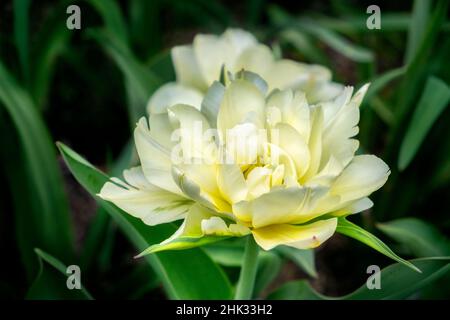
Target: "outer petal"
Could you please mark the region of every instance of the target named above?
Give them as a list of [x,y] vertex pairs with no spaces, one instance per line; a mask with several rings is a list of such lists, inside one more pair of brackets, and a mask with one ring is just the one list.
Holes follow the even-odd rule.
[[261,228],[272,225],[290,223],[304,223],[318,216],[312,214],[318,202],[324,195],[328,189],[324,188],[310,188],[292,187],[284,189],[276,189],[262,195],[260,197],[250,201],[242,201],[233,205],[233,212],[236,217],[244,222],[249,223],[255,228]]
[[257,40],[255,38],[252,34],[241,29],[230,28],[226,30],[222,36],[234,50],[235,53],[237,54],[254,45],[257,44]]
[[207,89],[208,84],[202,74],[196,57],[192,46],[186,46],[180,46],[174,47],[171,51],[171,55],[175,70],[177,79],[178,82],[182,84],[187,86],[196,88],[202,91]]
[[267,46],[263,45],[256,45],[248,48],[239,55],[232,67],[232,72],[237,72],[241,70],[245,70],[253,72],[258,74],[263,77],[268,71],[271,67],[274,60],[273,54]]
[[223,65],[229,66],[234,58],[234,48],[232,47],[225,41],[218,36],[206,34],[200,34],[195,37],[193,44],[194,51],[197,58],[198,64],[204,79],[205,79],[208,86],[220,78],[220,74],[222,66]]
[[149,101],[147,105],[147,112],[150,114],[156,114],[167,113],[167,108],[177,104],[185,104],[193,106],[199,110],[200,108],[203,97],[202,93],[196,89],[181,84],[173,83],[167,83],[159,88],[152,96]]
[[134,132],[135,144],[140,159],[143,172],[147,180],[154,185],[171,192],[182,195],[182,193],[173,180],[171,172],[171,166],[170,151],[159,143],[151,134],[148,128],[146,119],[144,117],[140,119]]
[[141,167],[137,167],[124,171],[124,176],[127,183],[120,181],[120,185],[110,182],[105,183],[100,192],[99,196],[103,199],[110,201],[126,212],[134,216],[143,220],[143,222],[149,225],[155,225],[165,223],[184,218],[186,213],[193,204],[193,202],[185,198],[157,187],[149,183],[143,174]]
[[377,190],[386,182],[390,172],[389,167],[378,157],[371,155],[358,155],[360,156],[355,156],[348,166],[344,170],[334,183],[330,192],[341,197],[341,202],[344,202],[354,200],[365,197]]
[[323,134],[323,150],[322,161],[328,161],[328,160],[332,154],[341,163],[346,166],[352,158],[359,145],[357,141],[349,138],[353,137],[359,132],[358,124],[360,116],[359,106],[363,98],[368,87],[367,84],[360,89],[350,101],[348,101],[350,92],[351,95],[351,88],[346,88],[341,96],[340,96],[334,101],[335,111],[336,111],[334,116],[329,111],[329,107],[324,106],[324,111],[328,112],[328,113]]
[[328,239],[334,234],[337,224],[337,218],[330,218],[332,219],[322,220],[309,224],[299,226],[295,225],[279,224],[281,225],[273,225],[258,229],[253,229],[252,232],[255,240],[258,244],[261,247],[265,250],[269,250],[279,245],[285,245],[301,249],[315,248]]

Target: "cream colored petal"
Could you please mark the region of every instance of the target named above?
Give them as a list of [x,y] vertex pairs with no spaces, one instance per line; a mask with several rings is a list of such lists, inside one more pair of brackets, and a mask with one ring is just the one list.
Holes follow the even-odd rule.
[[249,228],[239,224],[230,224],[228,227],[224,220],[219,217],[215,216],[208,219],[202,220],[201,225],[202,230],[203,234],[207,235],[228,236],[243,236],[251,233]]
[[[199,172],[194,172],[194,170],[184,170],[178,166],[174,166],[172,169],[172,173],[175,181],[184,194],[195,201],[200,203],[205,206],[218,212],[227,213],[231,212],[231,206],[219,195],[214,190],[212,194],[210,190],[215,188],[210,187],[210,182],[201,181],[201,178],[205,176]],[[205,172],[208,168],[204,168]],[[203,188],[199,186],[203,184]]]
[[197,89],[176,83],[167,83],[160,87],[152,96],[149,101],[147,105],[147,112],[150,114],[156,114],[167,113],[167,108],[177,104],[183,104],[190,105],[200,110],[201,103],[203,98],[203,94],[199,91]]
[[259,228],[270,225],[275,224],[293,223],[297,224],[306,222],[321,215],[322,213],[316,214],[316,208],[322,198],[326,196],[329,188],[319,187],[312,188],[294,187],[289,188],[274,190],[259,197],[251,202],[251,208],[252,224],[255,228]]
[[145,224],[154,225],[165,223],[184,218],[187,211],[193,204],[193,202],[185,198],[152,185],[146,180],[140,167],[136,167],[124,172],[125,178],[128,184],[121,182],[120,186],[114,183],[108,182],[103,186],[99,194],[102,199],[110,201],[123,210],[135,217],[142,219]]
[[307,182],[310,179],[316,175],[319,170],[320,165],[322,156],[322,139],[323,117],[323,113],[322,108],[319,106],[311,110],[311,132],[309,141],[308,145],[310,153],[310,163],[307,171],[300,180],[303,183]]
[[195,54],[199,66],[204,79],[205,79],[208,86],[219,79],[222,65],[229,66],[235,57],[234,48],[226,41],[218,36],[205,34],[199,34],[194,39],[193,46]]
[[266,46],[261,44],[259,45],[251,46],[241,53],[237,58],[231,70],[233,72],[237,72],[243,70],[251,71],[258,74],[264,78],[265,74],[270,70],[271,66],[274,61],[273,52]]
[[171,172],[171,165],[170,150],[158,143],[152,136],[148,128],[146,119],[144,117],[140,119],[134,132],[134,136],[137,152],[139,156],[143,172],[147,180],[154,185],[171,192],[182,195],[182,193],[173,180]]
[[242,123],[244,124],[239,124],[227,130],[226,132],[223,161],[228,164],[237,164],[245,167],[246,166],[256,163],[258,155],[262,150],[262,144],[266,141],[263,141],[265,137],[260,137],[258,127],[252,123]]
[[239,165],[235,164],[222,164],[218,165],[217,178],[217,183],[221,196],[231,204],[236,203],[245,199],[246,199],[248,191],[247,185]]
[[295,164],[297,172],[297,177],[301,178],[308,169],[310,161],[309,149],[307,144],[302,137],[293,127],[288,124],[284,123],[280,123],[275,126],[274,130],[278,130],[278,135],[279,139],[278,143],[275,143],[288,153],[291,158]]
[[178,46],[174,47],[171,51],[171,55],[176,74],[177,80],[180,83],[189,87],[193,87],[201,91],[205,91],[208,86],[208,84],[203,76],[192,46],[184,45],[186,46]]
[[329,187],[340,173],[341,173],[344,168],[342,164],[333,156],[331,156],[325,167],[321,169],[319,173],[318,173],[307,182],[304,186],[314,186],[318,185],[325,186]]
[[248,186],[249,194],[249,199],[253,199],[258,197],[270,191],[271,187],[271,180],[272,170],[264,167],[254,167],[248,174],[246,180]]
[[347,88],[342,95],[335,100],[334,105],[343,105],[337,109],[335,116],[331,116],[326,125],[323,134],[323,150],[322,161],[328,161],[329,157],[332,155],[345,166],[348,164],[353,157],[358,146],[358,142],[352,138],[359,132],[358,124],[360,116],[359,107],[369,85],[364,85],[348,102],[348,93],[352,91]]
[[282,91],[276,90],[268,98],[266,106],[266,112],[271,126],[275,126],[279,122],[283,122],[288,124],[294,128],[302,137],[305,142],[309,142],[310,130],[310,109],[306,100],[305,94],[299,91],[284,90]]
[[332,195],[339,195],[341,198],[341,202],[344,202],[354,200],[365,197],[377,190],[386,182],[390,172],[389,168],[383,160],[373,155],[360,155],[355,157],[336,180],[333,185],[331,191]]
[[217,120],[218,128],[222,133],[225,133],[227,129],[230,129],[250,118],[248,117],[253,115],[254,119],[255,125],[262,127],[264,123],[264,111],[265,103],[264,98],[260,91],[250,82],[242,80],[236,80],[229,85],[226,90],[220,107]]
[[269,92],[274,89],[293,89],[304,86],[306,85],[308,80],[309,80],[308,67],[307,65],[295,62],[291,60],[280,60],[273,63],[271,68],[265,76],[265,80],[266,80],[269,86]]
[[332,236],[336,230],[337,222],[337,218],[330,218],[332,219],[322,220],[309,224],[299,226],[295,225],[289,225],[285,224],[273,225],[258,229],[253,229],[252,231],[254,238],[258,245],[265,250],[269,250],[279,245],[285,245],[301,249],[308,249],[317,247]]
[[231,28],[226,30],[222,36],[229,44],[230,46],[234,48],[234,52],[239,53],[243,51],[248,48],[257,44],[257,40],[255,38],[252,34],[241,29],[240,29]]
[[372,207],[373,203],[368,197],[364,197],[364,198],[356,200],[357,201],[350,201],[350,203],[347,203],[343,205],[339,205],[342,207],[340,209],[334,212],[333,211],[333,215],[339,217],[357,213],[364,211]]
[[309,103],[314,104],[319,103],[325,101],[330,101],[334,99],[341,93],[344,88],[345,87],[341,84],[333,82],[324,81],[317,83],[306,92],[306,96]]
[[[207,148],[210,142],[205,140],[204,132],[210,128],[207,120],[203,114],[200,111],[193,107],[188,105],[178,104],[168,108],[168,113],[169,119],[173,127],[178,129],[173,138],[175,141],[181,147],[183,163],[188,159],[195,158],[202,159],[206,156]],[[178,149],[173,149],[172,157],[178,156]]]
[[157,142],[169,150],[173,147],[174,143],[172,135],[174,129],[171,124],[167,113],[162,114],[151,114],[149,117],[150,134]]

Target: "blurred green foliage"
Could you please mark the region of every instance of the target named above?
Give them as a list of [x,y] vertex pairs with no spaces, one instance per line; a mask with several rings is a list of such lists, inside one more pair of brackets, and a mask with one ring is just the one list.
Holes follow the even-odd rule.
[[[450,98],[450,37],[449,4],[446,0],[402,2],[376,1],[381,9],[381,30],[368,30],[366,9],[373,1],[272,2],[263,0],[229,1],[192,0],[129,0],[39,1],[13,0],[0,3],[0,178],[5,191],[0,194],[0,246],[4,257],[0,266],[0,297],[26,298],[89,298],[94,297],[153,298],[231,298],[244,250],[239,239],[181,252],[164,252],[133,261],[132,256],[164,238],[174,230],[174,225],[148,227],[109,204],[98,200],[98,207],[70,176],[67,167],[93,197],[107,177],[64,144],[59,145],[65,164],[58,155],[54,141],[62,141],[114,176],[135,160],[130,134],[136,121],[144,112],[147,99],[160,85],[175,78],[169,51],[173,45],[191,42],[197,32],[219,33],[229,26],[246,28],[283,55],[300,61],[323,64],[331,69],[336,80],[358,87],[367,82],[373,82],[361,108],[360,135],[361,149],[378,155],[387,161],[392,171],[386,186],[372,196],[375,204],[370,214],[358,215],[365,228],[379,235],[408,257],[423,259],[413,261],[424,273],[418,274],[397,263],[382,270],[387,280],[383,292],[367,291],[364,286],[344,298],[449,298],[449,260],[429,258],[449,255],[450,213],[450,110],[448,106]],[[254,297],[263,297],[288,280],[309,277],[314,280],[324,275],[337,280],[324,288],[318,279],[313,281],[323,294],[344,294],[358,288],[366,279],[365,268],[372,263],[386,266],[386,259],[361,246],[338,239],[344,245],[333,248],[332,242],[319,249],[315,259],[313,251],[297,252],[284,248],[260,256]],[[329,298],[317,292],[303,279],[285,284],[271,294],[271,298]],[[65,265],[82,265],[83,283],[90,291],[74,292],[65,289]],[[66,27],[66,9],[69,4],[79,4],[82,14],[82,29],[70,31]],[[295,270],[293,277],[286,279],[280,276],[281,270]],[[333,259],[336,250],[340,259]]]

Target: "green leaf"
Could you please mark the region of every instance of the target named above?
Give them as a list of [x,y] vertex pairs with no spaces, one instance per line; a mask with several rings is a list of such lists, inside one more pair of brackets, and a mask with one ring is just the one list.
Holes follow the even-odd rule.
[[396,261],[402,263],[406,266],[420,273],[422,271],[410,262],[403,259],[395,254],[390,248],[374,235],[358,226],[350,222],[344,218],[339,218],[337,227],[336,232],[343,234],[347,236],[355,239],[365,244],[379,252]]
[[183,236],[173,239],[172,241],[162,244],[156,244],[149,247],[139,254],[136,258],[142,257],[149,254],[167,250],[183,250],[202,246],[229,238],[225,236],[207,236],[197,237]]
[[377,95],[378,95],[381,90],[383,89],[390,83],[394,80],[405,74],[406,70],[406,67],[398,67],[400,68],[393,69],[386,72],[372,80],[371,84],[369,87],[364,99],[365,102],[368,102]]
[[439,230],[432,225],[416,218],[404,218],[384,223],[377,224],[377,227],[383,232],[397,241],[405,247],[417,257],[450,256],[450,241],[440,233]]
[[423,93],[415,110],[401,145],[398,162],[398,166],[400,170],[404,170],[410,163],[414,157],[423,141],[434,123],[447,106],[450,99],[450,89],[448,85],[438,78],[430,77],[427,82]]
[[279,288],[269,295],[268,299],[287,300],[307,299],[308,300],[361,300],[384,299],[390,300],[395,299],[404,299],[409,298],[423,288],[444,276],[449,274],[450,268],[449,257],[437,257],[433,258],[424,258],[412,260],[413,263],[422,270],[422,273],[417,273],[406,267],[401,263],[397,263],[389,266],[382,270],[380,275],[381,283],[381,288],[376,290],[370,290],[365,284],[355,291],[345,296],[339,297],[331,297],[323,295],[314,290],[306,280],[302,280],[288,283]]
[[145,115],[145,105],[152,94],[162,83],[160,79],[140,62],[136,59],[126,44],[122,41],[109,30],[95,30],[90,33],[113,59],[124,75],[126,86],[130,100],[129,107],[130,122],[135,123],[141,116]]
[[[229,299],[231,295],[231,285],[221,269],[200,249],[192,249],[181,251],[165,251],[160,253],[148,255],[144,257],[162,280],[164,287],[170,298],[179,299]],[[167,224],[151,227],[119,209],[111,203],[98,199],[99,203],[106,209],[132,243],[141,251],[168,238],[177,228],[172,224]],[[93,196],[97,194],[105,182],[109,181],[108,177],[96,169],[78,154],[63,144],[57,144],[70,170],[81,185]]]
[[281,28],[294,28],[300,32],[307,33],[323,42],[344,56],[356,62],[367,63],[373,62],[374,58],[374,55],[372,51],[366,48],[354,44],[339,34],[329,29],[325,28],[310,18],[306,17],[296,18],[291,17],[287,12],[275,6],[271,6],[269,10],[269,15],[273,22]]
[[[31,99],[25,91],[16,84],[14,80],[0,62],[0,108],[4,108],[9,115],[17,133],[19,145],[4,154],[3,162],[8,165],[7,175],[8,175],[15,199],[16,213],[15,211],[17,241],[21,250],[21,254],[29,279],[33,276],[37,270],[35,255],[33,249],[38,246],[66,261],[73,256],[73,238],[67,202],[52,140],[40,115],[36,110]],[[22,161],[17,160],[19,153]]]
[[124,17],[123,17],[121,8],[115,0],[85,0],[89,3],[94,7],[102,18],[104,22],[106,28],[112,33],[121,41],[124,43],[127,43],[128,33]]
[[314,255],[314,250],[311,249],[307,250],[301,250],[285,246],[279,246],[276,250],[285,257],[292,261],[300,268],[310,276],[317,279],[317,272],[315,264]]
[[413,10],[411,18],[409,22],[409,28],[407,45],[405,57],[405,62],[406,64],[410,63],[415,54],[419,47],[427,25],[428,19],[430,13],[430,9],[431,1],[427,0],[415,0],[413,6]]
[[51,81],[56,60],[59,55],[61,55],[68,46],[68,43],[73,33],[67,29],[65,21],[67,15],[65,10],[71,1],[62,1],[50,12],[49,17],[43,23],[41,28],[36,36],[36,40],[31,52],[33,58],[33,62],[31,68],[31,85],[30,90],[37,107],[41,110],[45,108],[49,88]]
[[30,0],[13,0],[14,10],[14,38],[17,49],[22,71],[23,78],[28,85],[30,74],[29,47],[29,18]]
[[[29,289],[25,299],[53,300],[62,299],[66,300],[70,299],[81,300],[91,300],[93,299],[90,293],[81,284],[81,289],[69,289],[67,286],[67,280],[69,275],[66,273],[67,267],[59,260],[47,253],[39,249],[35,249],[35,253],[37,254],[39,262],[39,272],[35,280]],[[81,269],[80,280],[82,283],[83,276],[83,272]]]
[[353,44],[348,40],[337,33],[325,28],[324,28],[310,20],[305,18],[306,19],[299,20],[299,28],[304,30],[312,35],[316,37],[341,54],[351,60],[357,62],[368,63],[374,61],[374,55],[372,51],[368,49],[358,45]]
[[[203,247],[204,251],[210,256],[212,260],[221,265],[229,267],[240,267],[242,266],[244,251],[244,244],[240,242],[241,239],[239,238],[233,238],[229,240],[233,241],[231,242],[226,240],[213,244]],[[239,241],[237,243],[235,240]],[[259,253],[263,254],[264,252]]]
[[258,297],[275,279],[278,276],[282,266],[282,261],[280,257],[276,254],[270,251],[266,252],[261,252],[258,257],[258,268],[255,281],[254,288],[254,297]]
[[312,62],[328,66],[329,64],[329,60],[326,56],[324,52],[313,43],[309,36],[298,30],[291,28],[289,28],[284,30],[279,34],[279,38],[284,42],[291,44],[295,49],[307,59]]

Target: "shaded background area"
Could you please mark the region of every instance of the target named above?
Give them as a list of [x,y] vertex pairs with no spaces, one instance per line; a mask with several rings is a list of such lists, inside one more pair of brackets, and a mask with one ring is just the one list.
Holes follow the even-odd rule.
[[[358,87],[367,82],[375,84],[361,107],[360,135],[361,152],[375,153],[389,164],[392,173],[386,185],[372,196],[375,207],[351,219],[378,235],[400,254],[408,258],[449,254],[448,236],[450,232],[450,111],[444,98],[434,99],[449,90],[450,25],[447,1],[416,1],[412,2],[372,1],[313,1],[307,2],[250,0],[244,1],[169,0],[87,1],[3,1],[0,5],[0,105],[0,138],[2,142],[0,176],[3,191],[0,195],[0,247],[3,257],[0,266],[0,298],[24,298],[39,271],[38,259],[32,248],[38,247],[54,255],[66,264],[81,264],[83,272],[83,282],[97,298],[165,298],[158,278],[144,261],[132,259],[137,252],[118,227],[75,180],[56,151],[54,141],[62,141],[102,170],[116,175],[133,160],[129,140],[136,121],[143,114],[147,99],[159,85],[175,79],[169,51],[173,45],[189,43],[198,32],[219,34],[229,27],[245,28],[285,57],[304,62],[322,64],[332,69],[334,80]],[[319,292],[334,296],[346,294],[359,287],[367,278],[366,267],[372,264],[387,266],[392,262],[366,247],[339,234],[316,250],[317,279],[285,255],[267,257],[269,274],[260,291],[263,297],[286,281],[308,278]],[[238,264],[228,263],[240,255],[240,240],[236,240],[224,249],[210,248],[206,250],[220,264],[232,281],[238,278]],[[379,231],[376,224],[406,217],[419,218],[427,226],[417,229],[411,228],[406,236]],[[450,298],[448,274],[439,284],[424,289],[417,298]],[[381,30],[369,30],[366,26],[366,7],[376,3],[381,9]],[[67,30],[66,7],[76,3],[81,9],[81,30]],[[429,250],[414,250],[424,245],[420,238],[437,245]]]

